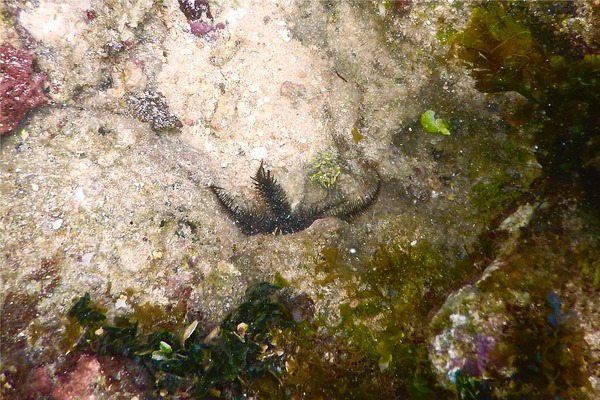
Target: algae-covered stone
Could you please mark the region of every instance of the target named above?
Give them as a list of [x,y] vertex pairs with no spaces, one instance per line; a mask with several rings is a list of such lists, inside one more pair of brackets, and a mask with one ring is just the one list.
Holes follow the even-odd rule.
[[[462,289],[450,297],[432,321],[434,335],[431,341],[430,357],[440,379],[462,396],[471,395],[504,399],[518,394],[524,398],[537,399],[559,397],[567,398],[576,393],[584,394],[582,398],[592,399],[592,394],[584,359],[585,348],[584,331],[580,326],[577,314],[562,307],[558,293],[551,291],[544,297],[539,293],[516,288],[509,290],[489,290],[486,284],[477,284]],[[494,280],[498,274],[506,274],[505,269],[514,267],[498,261],[487,268],[491,270],[486,279]]]
[[[485,269],[481,278],[472,285],[468,285],[451,294],[431,321],[430,358],[440,382],[453,389],[461,397],[509,399],[517,398],[544,399],[556,397],[590,399],[596,398],[592,383],[597,381],[590,368],[598,351],[597,330],[588,322],[595,318],[593,309],[600,300],[597,295],[586,296],[590,305],[583,307],[579,306],[587,277],[581,266],[586,266],[593,252],[597,257],[598,249],[578,250],[576,245],[557,239],[551,232],[550,226],[561,225],[575,241],[588,235],[579,229],[582,215],[568,211],[557,212],[551,200],[545,206],[535,209],[525,206],[517,211],[501,225],[504,245],[499,246],[500,256]],[[521,229],[513,230],[508,220],[516,220]]]

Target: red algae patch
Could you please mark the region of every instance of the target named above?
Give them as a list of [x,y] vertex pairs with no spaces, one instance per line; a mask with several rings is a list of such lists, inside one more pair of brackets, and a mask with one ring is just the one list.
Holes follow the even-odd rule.
[[4,134],[13,130],[29,111],[46,102],[46,98],[43,87],[46,77],[42,74],[34,72],[32,68],[33,58],[33,53],[17,49],[7,42],[0,45],[0,70],[3,76],[0,82],[0,134]]

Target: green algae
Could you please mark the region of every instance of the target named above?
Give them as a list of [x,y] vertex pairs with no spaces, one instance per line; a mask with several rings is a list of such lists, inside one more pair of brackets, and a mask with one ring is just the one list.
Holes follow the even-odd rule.
[[[376,343],[377,336],[363,325],[352,324],[335,328],[324,326],[322,321],[312,319],[314,307],[308,296],[295,294],[288,288],[262,282],[250,286],[242,303],[221,322],[218,330],[210,334],[194,329],[186,337],[169,330],[150,329],[142,334],[136,313],[126,317],[116,317],[111,323],[92,303],[88,294],[79,299],[68,313],[72,321],[82,326],[78,348],[98,355],[129,358],[142,365],[154,379],[157,391],[171,395],[186,393],[194,398],[238,398],[244,395],[253,395],[268,399],[287,398],[295,393],[314,398],[376,399],[397,397],[399,393],[411,394],[411,398],[426,398],[435,393],[449,395],[444,389],[435,386],[434,378],[428,366],[426,345],[387,340],[383,346]],[[351,311],[353,319],[356,315],[371,316],[382,309],[373,301],[371,306],[358,308],[362,310],[372,308],[366,312]],[[377,361],[383,353],[389,354],[389,368],[385,368]],[[305,318],[298,318],[299,310],[304,310]],[[333,335],[334,331],[339,329],[347,334]],[[417,259],[423,261],[434,254]],[[276,277],[285,286],[287,281]],[[382,283],[390,280],[381,276]]]
[[477,209],[479,219],[488,225],[497,217],[503,214],[507,208],[513,204],[525,191],[520,186],[519,181],[507,174],[498,173],[490,178],[488,181],[476,183],[471,189],[471,200]]
[[589,277],[589,281],[591,282],[591,286],[596,290],[600,290],[600,259],[596,258],[597,259],[587,259],[583,258],[578,261],[578,264],[581,269],[581,271],[585,276]]
[[276,272],[273,279],[275,287],[276,286],[282,288],[287,287],[290,285],[288,280],[284,277],[278,272]]
[[355,125],[352,130],[351,133],[354,143],[357,144],[361,142],[361,141],[365,139],[365,135],[361,134],[358,124],[355,124]]
[[[477,210],[476,218],[489,227],[525,197],[542,197],[554,187],[572,179],[581,177],[582,185],[592,192],[598,192],[598,186],[589,183],[596,181],[600,172],[600,131],[596,119],[600,109],[600,60],[593,44],[585,44],[575,32],[564,29],[564,22],[573,17],[575,10],[564,3],[547,3],[547,10],[526,2],[488,2],[474,6],[467,26],[451,38],[452,50],[467,67],[475,80],[475,88],[485,93],[517,92],[528,101],[512,108],[505,117],[512,128],[511,136],[498,147],[484,137],[474,145],[480,148],[472,153],[491,162],[475,162],[472,177],[477,180],[468,196]],[[533,158],[542,165],[541,174],[533,188],[528,187],[535,177],[524,169],[525,163],[532,165]],[[480,171],[489,170],[495,159],[500,160],[503,168],[487,176],[481,176]],[[523,146],[517,143],[529,142],[534,153],[527,154]],[[548,15],[548,9],[554,13],[552,19]]]
[[71,318],[76,318],[78,322],[82,325],[92,325],[102,323],[107,317],[101,312],[94,309],[90,306],[91,301],[91,297],[89,293],[87,293],[79,299],[70,309],[67,315]]
[[341,172],[341,166],[339,163],[338,157],[334,149],[317,152],[309,163],[308,173],[310,182],[326,189],[330,190],[334,187]]
[[135,304],[132,305],[134,311],[133,312],[142,332],[161,330],[169,330],[171,331],[181,327],[184,321],[186,315],[187,309],[185,302],[181,300],[171,306],[166,308],[147,302],[141,305]]
[[[249,287],[243,302],[220,322],[219,329],[209,334],[193,329],[186,335],[177,335],[172,331],[148,330],[145,335],[140,331],[136,313],[127,317],[116,317],[109,325],[105,315],[92,304],[89,294],[82,296],[68,312],[73,323],[82,325],[77,348],[100,356],[123,357],[141,364],[153,378],[156,391],[169,396],[183,395],[194,398],[238,398],[249,395],[267,399],[287,398],[294,393],[315,398],[377,399],[381,394],[393,396],[395,388],[393,377],[389,374],[379,376],[377,366],[358,349],[341,338],[336,339],[317,333],[317,326],[312,320],[311,301],[306,295],[295,295],[291,290],[261,281]],[[305,318],[298,318],[299,310],[309,311]],[[375,379],[364,379],[365,374],[371,374]],[[323,357],[324,354],[331,354],[331,358]]]
[[507,5],[499,2],[488,2],[485,7],[475,7],[471,15],[470,21],[466,29],[455,36],[452,42],[460,46],[457,52],[460,58],[468,64],[476,81],[476,88],[485,92],[497,92],[515,90],[534,98],[541,98],[539,92],[545,89],[537,80],[527,78],[530,76],[539,78],[539,74],[528,74],[529,68],[534,61],[538,63],[543,56],[535,45],[530,31],[520,18],[510,13]]
[[454,38],[457,32],[453,27],[449,26],[445,26],[441,28],[436,32],[436,38],[443,44],[447,44],[451,42],[452,38]]
[[155,331],[143,337],[138,328],[140,322],[124,317],[118,317],[110,324],[104,324],[106,317],[91,306],[89,293],[85,295],[76,302],[69,312],[69,316],[85,329],[77,347],[102,355],[129,357],[139,360],[156,380],[157,390],[164,390],[174,395],[182,391],[192,393],[194,397],[201,398],[206,396],[221,397],[220,393],[233,393],[233,398],[251,390],[250,386],[253,382],[279,374],[284,367],[282,355],[277,353],[275,345],[272,341],[272,331],[290,327],[294,324],[290,311],[278,297],[279,287],[264,283],[255,285],[248,290],[245,301],[221,323],[218,335],[214,338],[202,338],[196,330],[190,334],[187,341],[170,331]]
[[445,122],[440,118],[435,118],[435,112],[432,110],[427,110],[421,115],[420,120],[421,125],[427,132],[432,133],[439,133],[445,135],[450,135],[450,131],[447,126]]

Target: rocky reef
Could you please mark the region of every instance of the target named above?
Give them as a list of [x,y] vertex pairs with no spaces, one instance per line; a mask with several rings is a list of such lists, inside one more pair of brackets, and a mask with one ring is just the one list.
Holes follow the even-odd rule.
[[[43,0],[1,3],[0,42],[15,44],[2,50],[19,57],[24,96],[2,98],[2,141],[2,193],[0,197],[1,317],[0,391],[3,399],[131,398],[534,399],[594,399],[600,397],[600,227],[598,177],[598,8],[593,2],[327,1],[108,1]],[[16,123],[22,98],[39,101],[45,95],[48,105]]]

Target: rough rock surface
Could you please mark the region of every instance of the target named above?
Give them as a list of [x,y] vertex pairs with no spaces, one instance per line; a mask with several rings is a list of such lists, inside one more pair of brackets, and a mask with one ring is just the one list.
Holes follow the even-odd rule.
[[[104,398],[122,368],[90,355],[73,358],[66,314],[75,299],[89,291],[108,315],[129,314],[147,304],[165,311],[184,298],[186,322],[196,321],[207,336],[239,302],[249,284],[283,276],[294,290],[312,299],[321,331],[348,323],[347,313],[357,312],[355,332],[397,335],[369,349],[374,369],[399,381],[402,367],[389,351],[416,342],[432,362],[439,387],[456,389],[449,372],[468,366],[474,377],[495,365],[492,356],[470,357],[466,354],[504,342],[502,329],[511,316],[505,308],[521,306],[534,298],[541,303],[536,310],[543,318],[548,294],[555,291],[562,300],[561,313],[575,310],[585,343],[586,394],[598,394],[598,316],[590,304],[597,304],[597,286],[588,286],[596,264],[567,264],[577,243],[586,243],[590,254],[598,254],[578,194],[518,202],[543,173],[530,131],[507,124],[507,109],[526,102],[514,93],[488,95],[478,92],[465,67],[452,57],[443,38],[445,26],[465,27],[472,6],[464,2],[407,2],[395,15],[380,1],[210,1],[210,14],[202,16],[204,24],[213,18],[224,26],[197,37],[176,0],[38,1],[4,3],[0,41],[20,42],[36,54],[38,67],[47,77],[50,105],[44,113],[34,113],[23,128],[2,137],[0,227],[2,330],[2,396],[22,399],[29,394]],[[220,208],[209,185],[231,188],[237,201],[261,202],[252,196],[251,179],[261,162],[272,171],[295,207],[325,199],[359,199],[373,184],[372,167],[377,169],[383,184],[376,203],[352,223],[328,217],[295,234],[244,236]],[[430,246],[418,273],[390,261],[392,276],[377,276],[377,255],[396,248],[402,255]],[[535,292],[519,285],[527,276],[535,286],[550,269],[519,259],[531,242],[557,260],[558,274]],[[340,173],[331,189],[312,184],[309,167],[324,150],[336,155]],[[452,127],[449,137],[425,132],[419,123],[422,112],[432,109]],[[142,378],[129,377],[121,393],[141,398],[149,383]],[[369,304],[382,312],[362,315],[361,294],[384,296]],[[539,210],[568,208],[544,234],[551,213]],[[407,317],[385,326],[391,310]],[[428,308],[417,313],[410,306],[421,300]],[[151,101],[139,105],[139,93],[151,93]],[[332,353],[323,358],[334,364],[344,358]],[[490,236],[499,255],[491,263]],[[410,392],[401,381],[399,398]],[[90,372],[101,374],[98,382],[90,379]],[[346,342],[360,346],[358,335]],[[591,289],[593,302],[582,301]],[[499,294],[495,285],[511,288]],[[154,131],[174,128],[169,135]],[[558,249],[565,241],[572,247]]]

